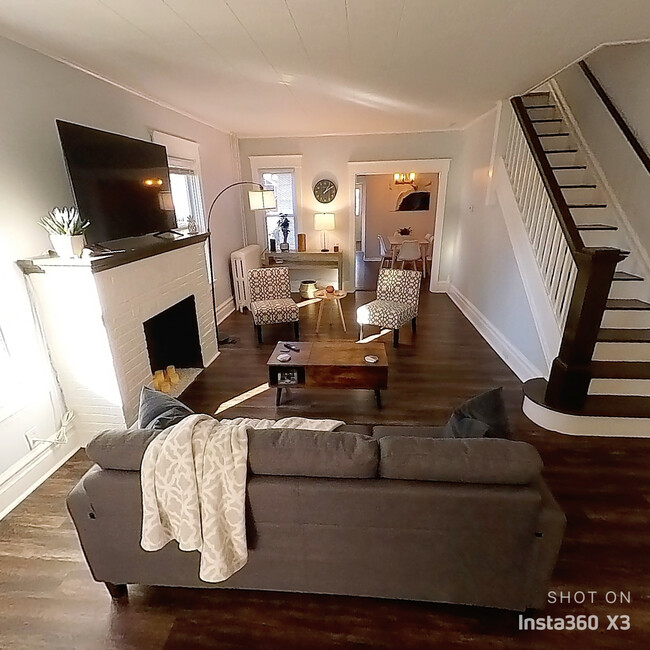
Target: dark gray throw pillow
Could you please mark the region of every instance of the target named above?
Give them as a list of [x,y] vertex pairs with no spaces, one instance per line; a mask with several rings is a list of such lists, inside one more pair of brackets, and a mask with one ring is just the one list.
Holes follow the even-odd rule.
[[147,387],[143,387],[141,391],[139,408],[138,427],[142,429],[164,429],[176,424],[188,415],[194,414],[193,411],[179,400],[163,393]]
[[490,428],[485,422],[469,417],[465,417],[462,413],[455,411],[451,416],[444,428],[445,435],[439,437],[446,438],[480,438],[485,437]]
[[543,464],[537,450],[528,443],[499,439],[482,438],[461,440],[441,438],[384,437],[379,440],[380,450],[380,477],[394,479],[479,484],[512,485],[525,485],[536,479],[542,470]]
[[86,446],[86,453],[90,459],[104,469],[139,471],[144,453],[150,442],[162,431],[150,429],[120,429],[103,431],[95,436]]
[[378,469],[379,449],[377,441],[369,436],[352,432],[303,430],[284,428],[269,429],[248,429],[248,460],[251,473],[259,475],[340,478],[376,478]]
[[509,422],[502,393],[502,386],[480,394],[468,400],[456,408],[452,414],[452,418],[457,415],[456,421],[463,418],[470,418],[480,421],[488,427],[484,437],[510,439],[512,436]]

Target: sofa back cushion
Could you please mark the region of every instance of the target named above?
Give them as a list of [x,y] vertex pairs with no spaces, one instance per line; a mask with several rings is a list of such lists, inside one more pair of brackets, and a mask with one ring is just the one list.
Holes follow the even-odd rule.
[[104,469],[139,471],[145,451],[150,443],[161,431],[156,429],[118,429],[104,431],[96,435],[86,446],[86,453],[90,459]]
[[460,483],[509,485],[527,485],[540,475],[543,464],[537,450],[527,443],[502,439],[482,438],[453,439],[441,438],[384,437],[379,440],[380,450],[380,474],[381,478]]
[[340,431],[318,431],[282,428],[273,429],[248,429],[248,453],[249,469],[252,474],[261,475],[343,478],[376,478],[378,470],[379,448],[377,440],[359,433]]

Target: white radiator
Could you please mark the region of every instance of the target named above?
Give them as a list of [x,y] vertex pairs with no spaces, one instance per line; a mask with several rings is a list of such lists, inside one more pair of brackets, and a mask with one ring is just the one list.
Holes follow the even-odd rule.
[[245,308],[250,308],[250,296],[248,280],[248,270],[261,267],[261,250],[260,246],[255,244],[240,249],[231,253],[231,264],[236,308],[241,312]]

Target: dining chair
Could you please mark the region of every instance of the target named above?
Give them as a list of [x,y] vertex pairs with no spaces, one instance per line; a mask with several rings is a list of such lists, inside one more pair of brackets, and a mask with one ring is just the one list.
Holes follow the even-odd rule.
[[380,234],[378,237],[380,253],[381,259],[380,268],[384,268],[383,267],[384,262],[388,262],[392,268],[392,249],[388,246],[384,236]]
[[413,270],[417,271],[417,260],[421,259],[422,255],[420,244],[417,240],[407,240],[402,243],[397,257],[397,261],[401,262],[401,269],[404,269],[405,263],[413,263]]
[[272,267],[266,268],[251,269],[248,273],[250,292],[250,308],[257,333],[258,342],[262,344],[262,325],[293,322],[295,338],[299,339],[299,308],[291,297],[289,269],[285,267]]

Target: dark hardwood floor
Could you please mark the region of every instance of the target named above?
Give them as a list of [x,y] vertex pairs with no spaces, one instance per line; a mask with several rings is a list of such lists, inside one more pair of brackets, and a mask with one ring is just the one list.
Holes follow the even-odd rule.
[[[422,297],[416,336],[405,326],[398,351],[391,347],[391,333],[384,335],[390,363],[389,389],[384,394],[384,409],[378,411],[372,391],[292,390],[288,403],[276,409],[272,389],[262,392],[223,412],[221,417],[250,416],[280,417],[288,415],[331,416],[351,422],[443,423],[457,403],[487,388],[502,385],[516,436],[537,446],[544,460],[546,479],[568,518],[567,532],[550,589],[560,592],[597,592],[594,603],[551,603],[542,614],[557,617],[582,614],[599,616],[599,631],[518,631],[518,614],[478,608],[319,595],[131,587],[129,603],[113,604],[103,585],[94,582],[85,564],[64,505],[66,494],[91,464],[82,450],[0,523],[0,648],[94,649],[99,648],[386,648],[555,648],[588,649],[646,648],[650,637],[650,441],[569,437],[538,429],[521,412],[521,383],[468,323],[446,295],[423,293]],[[236,344],[223,346],[221,355],[182,396],[194,410],[213,413],[220,405],[266,382],[266,361],[277,338],[292,338],[290,326],[265,327],[265,345],[257,346],[249,313],[235,313],[222,324],[219,335],[239,338]],[[371,292],[356,292],[342,301],[349,332],[344,333],[334,312],[330,323],[326,315],[320,336],[315,335],[316,303],[301,307],[301,332],[303,340],[356,339],[355,307],[373,298]],[[629,615],[630,631],[608,629],[608,616]],[[607,591],[630,593],[631,603],[606,604]]]

